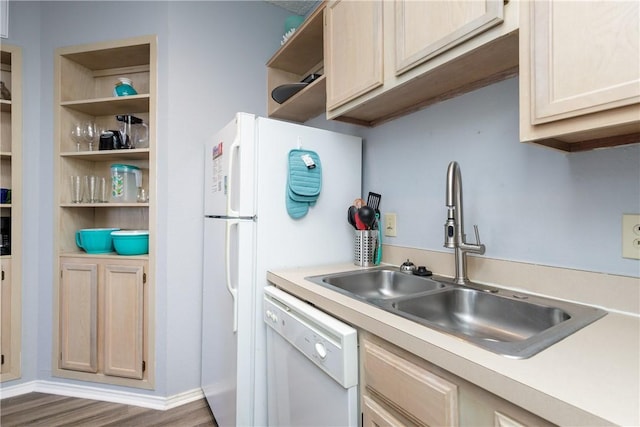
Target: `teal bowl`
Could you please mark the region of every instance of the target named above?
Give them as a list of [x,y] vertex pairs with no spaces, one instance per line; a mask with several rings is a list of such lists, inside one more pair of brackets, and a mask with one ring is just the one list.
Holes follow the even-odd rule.
[[121,229],[117,228],[93,228],[89,229],[81,229],[76,232],[76,243],[79,248],[83,249],[86,253],[93,254],[100,254],[112,252],[114,251],[113,239],[112,238],[111,233]]
[[120,255],[137,255],[148,254],[149,246],[149,230],[122,230],[120,231],[113,231],[111,235],[116,252]]

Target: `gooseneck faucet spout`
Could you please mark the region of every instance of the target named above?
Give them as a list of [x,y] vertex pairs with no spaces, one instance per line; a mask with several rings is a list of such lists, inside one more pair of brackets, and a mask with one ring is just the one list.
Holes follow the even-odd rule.
[[466,267],[466,253],[469,252],[481,254],[485,253],[485,246],[480,243],[478,228],[474,225],[476,240],[476,244],[470,244],[465,242],[463,207],[462,184],[460,168],[457,162],[453,161],[449,164],[447,172],[446,193],[447,220],[444,226],[445,230],[444,247],[454,249],[455,257],[455,274],[454,283],[462,285],[469,285],[470,282],[467,276]]

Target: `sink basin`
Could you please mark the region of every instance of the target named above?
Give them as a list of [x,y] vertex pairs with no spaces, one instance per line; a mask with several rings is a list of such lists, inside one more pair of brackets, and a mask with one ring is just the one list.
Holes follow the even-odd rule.
[[385,268],[379,268],[363,271],[358,271],[322,276],[308,277],[311,281],[349,295],[358,297],[367,300],[386,300],[428,292],[445,287],[445,285],[426,277],[415,276],[391,269]]
[[445,291],[394,302],[392,308],[406,314],[439,327],[482,340],[503,342],[522,341],[542,332],[571,318],[568,312],[559,308],[532,303],[513,298],[508,298],[476,290],[463,288],[454,288]]
[[384,309],[432,328],[454,335],[483,348],[508,357],[517,358],[529,358],[605,315],[605,311],[597,308],[524,294],[517,294],[504,290],[494,293],[459,286],[441,291],[405,299],[398,299],[387,303]]
[[363,300],[382,309],[436,330],[458,337],[470,343],[504,356],[514,358],[528,358],[556,343],[605,315],[606,311],[589,306],[493,288],[490,293],[478,284],[478,289],[454,284],[445,278],[414,276],[386,267],[320,276],[306,277],[310,281],[352,297]]

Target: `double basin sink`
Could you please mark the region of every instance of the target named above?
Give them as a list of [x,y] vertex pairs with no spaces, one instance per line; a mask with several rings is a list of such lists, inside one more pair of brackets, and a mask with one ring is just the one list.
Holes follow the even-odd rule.
[[528,358],[568,336],[605,315],[606,311],[593,307],[494,288],[478,289],[457,285],[445,278],[433,276],[427,277],[411,275],[389,267],[385,267],[305,278],[315,283],[378,307],[431,328],[450,334],[490,351],[512,358]]

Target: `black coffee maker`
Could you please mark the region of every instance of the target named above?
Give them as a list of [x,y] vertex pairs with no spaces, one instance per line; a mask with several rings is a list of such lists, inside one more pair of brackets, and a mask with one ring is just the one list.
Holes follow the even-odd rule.
[[116,120],[122,124],[122,130],[104,130],[100,136],[99,150],[107,150],[128,149],[135,148],[136,143],[132,138],[132,125],[141,125],[146,127],[142,119],[132,115],[117,115]]
[[118,130],[106,130],[101,133],[100,137],[99,146],[99,150],[115,150],[120,149],[127,148],[126,143],[124,139],[126,135],[122,132]]

